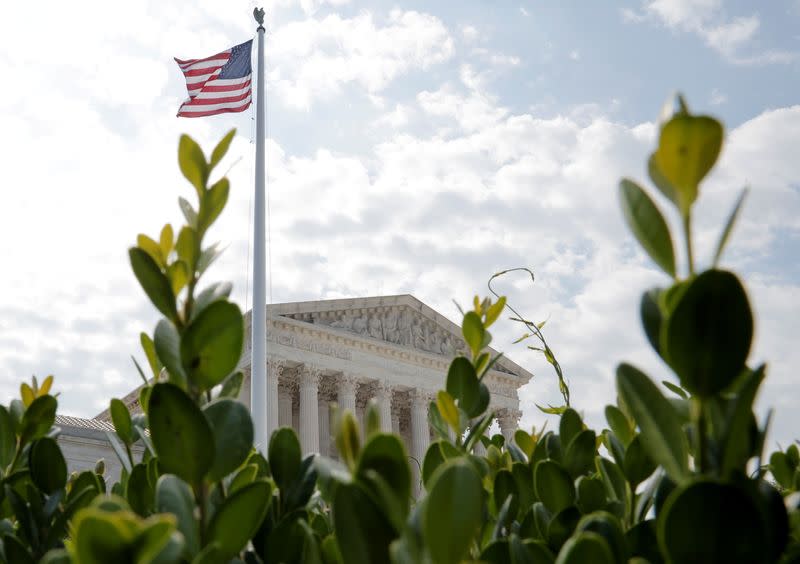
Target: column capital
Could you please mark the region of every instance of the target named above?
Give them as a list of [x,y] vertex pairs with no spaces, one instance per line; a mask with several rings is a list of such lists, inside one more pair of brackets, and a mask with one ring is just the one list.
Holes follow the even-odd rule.
[[300,380],[301,386],[309,386],[318,387],[322,376],[323,370],[321,367],[315,365],[305,364],[300,371]]
[[497,419],[502,431],[511,431],[516,430],[521,416],[521,411],[517,409],[504,408],[497,411]]
[[338,381],[340,389],[348,390],[352,393],[354,393],[362,381],[361,378],[354,374],[350,373],[343,373],[338,376]]
[[378,381],[375,387],[375,398],[385,401],[392,401],[392,397],[393,397],[396,386],[382,381]]
[[427,409],[429,403],[433,400],[434,394],[428,391],[419,389],[410,390],[409,397],[414,408],[423,408]]
[[267,363],[270,373],[274,373],[275,375],[280,376],[284,371],[287,367],[287,363],[286,359],[273,357],[272,358],[268,358]]

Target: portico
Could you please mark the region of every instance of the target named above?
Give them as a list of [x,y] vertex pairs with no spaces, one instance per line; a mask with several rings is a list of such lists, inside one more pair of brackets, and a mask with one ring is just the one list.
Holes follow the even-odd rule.
[[[336,456],[333,434],[332,408],[352,410],[362,424],[367,404],[371,399],[376,402],[382,430],[398,433],[404,440],[415,471],[420,467],[432,436],[428,421],[428,407],[438,390],[444,387],[447,370],[454,355],[465,350],[460,327],[410,295],[387,296],[274,304],[267,307],[267,419],[269,434],[280,426],[292,427],[298,434],[303,452]],[[517,425],[520,413],[517,389],[529,381],[533,375],[506,357],[496,363],[484,379],[491,393],[490,407],[496,412],[502,433],[510,440]],[[250,406],[250,351],[247,347],[239,365],[245,377],[238,400]],[[136,389],[123,399],[132,412],[140,411]],[[107,425],[111,418],[106,410],[92,420]],[[109,446],[106,460],[114,459],[113,452]],[[248,312],[245,323],[249,334],[250,316]],[[65,441],[71,429],[64,427]]]

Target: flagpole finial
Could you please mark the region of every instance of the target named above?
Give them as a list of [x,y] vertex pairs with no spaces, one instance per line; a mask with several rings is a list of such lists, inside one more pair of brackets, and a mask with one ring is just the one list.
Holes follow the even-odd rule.
[[263,29],[264,18],[265,12],[263,8],[255,8],[253,12],[253,15],[255,19],[259,25],[259,29]]

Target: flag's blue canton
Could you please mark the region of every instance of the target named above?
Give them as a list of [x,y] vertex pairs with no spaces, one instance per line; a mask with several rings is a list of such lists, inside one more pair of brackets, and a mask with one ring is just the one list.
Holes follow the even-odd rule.
[[217,78],[220,79],[231,79],[242,78],[252,73],[251,64],[251,56],[252,40],[231,48],[231,55],[229,60],[222,68]]

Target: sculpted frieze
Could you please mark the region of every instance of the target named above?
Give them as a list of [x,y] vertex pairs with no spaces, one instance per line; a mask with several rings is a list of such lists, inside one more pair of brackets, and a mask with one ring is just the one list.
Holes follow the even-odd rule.
[[412,309],[405,307],[390,307],[378,311],[350,310],[320,314],[302,315],[301,319],[316,324],[323,325],[398,345],[446,356],[451,356],[463,350],[463,344],[450,333],[431,321],[414,313]]

